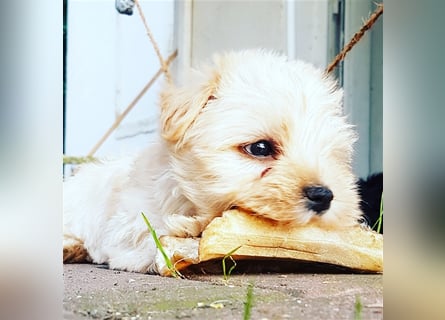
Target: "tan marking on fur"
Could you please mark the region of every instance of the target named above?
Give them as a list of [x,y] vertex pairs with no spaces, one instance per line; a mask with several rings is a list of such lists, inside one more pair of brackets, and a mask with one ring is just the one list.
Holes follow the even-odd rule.
[[92,260],[87,251],[83,246],[82,244],[77,244],[66,247],[63,248],[63,263],[76,263],[87,262],[91,262]]
[[210,97],[214,97],[220,80],[220,73],[216,70],[211,77],[203,82],[191,87],[178,88],[172,85],[161,93],[161,112],[162,134],[163,138],[177,147],[181,145],[185,133],[194,123],[196,119],[208,102]]
[[261,179],[262,178],[273,168],[269,167],[267,168],[266,169],[262,171],[261,175]]
[[152,237],[151,233],[150,233],[147,228],[147,231],[139,234],[135,239],[134,241],[134,245],[137,246],[141,245],[144,241],[149,241]]

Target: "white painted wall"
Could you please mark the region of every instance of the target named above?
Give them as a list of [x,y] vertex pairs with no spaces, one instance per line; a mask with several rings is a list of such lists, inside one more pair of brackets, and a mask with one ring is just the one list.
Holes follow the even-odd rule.
[[228,50],[236,50],[260,47],[272,49],[285,53],[293,58],[303,59],[323,68],[327,65],[330,47],[328,42],[329,28],[329,22],[328,15],[332,0],[304,1],[269,0],[242,0],[236,1],[214,0],[194,0],[177,2],[175,36],[180,50],[179,65],[177,72],[181,76],[182,69],[196,66],[203,61],[208,60],[213,53]]
[[193,11],[192,32],[192,45],[191,60],[193,67],[216,52],[231,49],[237,50],[257,47],[272,48],[284,52],[286,51],[286,19],[285,2],[281,1],[268,1],[245,0],[232,2],[222,1],[194,1]]
[[371,173],[383,171],[383,67],[383,15],[373,27],[371,38],[371,74],[370,97],[370,135],[369,148],[370,152],[369,161],[370,165],[369,170]]
[[[383,170],[383,159],[382,142],[383,138],[382,127],[382,47],[382,37],[381,18],[377,25],[360,40],[349,53],[344,61],[344,87],[345,95],[344,102],[345,110],[351,121],[356,127],[359,137],[356,147],[354,169],[357,175],[362,176]],[[346,0],[345,25],[345,42],[349,41],[360,28],[375,8],[372,1],[366,0]]]
[[[68,5],[67,72],[66,120],[66,155],[85,156],[112,124],[118,114],[122,112],[157,71],[160,65],[135,7],[132,17],[116,13],[114,0],[69,0]],[[139,149],[152,138],[144,133],[153,132],[157,126],[157,97],[160,81],[156,83],[139,102],[122,123],[98,151],[95,155],[100,156],[122,154]],[[173,50],[174,0],[145,1],[140,2],[149,25],[163,54],[166,58]]]
[[292,14],[293,20],[288,22],[288,55],[293,58],[304,60],[310,62],[316,66],[323,69],[328,65],[329,40],[328,26],[329,20],[329,11],[328,0],[321,0],[317,1],[288,1],[287,3]]

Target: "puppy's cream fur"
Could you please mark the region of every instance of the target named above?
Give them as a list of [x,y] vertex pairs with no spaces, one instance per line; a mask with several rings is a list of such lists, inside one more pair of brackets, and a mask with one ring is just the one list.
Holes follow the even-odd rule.
[[[288,61],[286,57],[267,51],[251,50],[237,53],[233,52],[215,56],[212,64],[198,72],[183,86],[168,86],[161,92],[161,136],[158,141],[134,157],[98,164],[88,164],[64,183],[64,261],[77,261],[85,259],[85,253],[94,263],[108,263],[111,268],[142,272],[157,272],[154,263],[156,249],[140,213],[145,213],[158,235],[173,235],[183,237],[198,236],[209,222],[225,210],[236,207],[270,219],[297,224],[316,223],[328,228],[345,227],[356,224],[361,216],[351,163],[355,135],[342,113],[342,93],[333,80],[312,66],[300,61]],[[324,214],[317,214],[307,208],[303,188],[313,185],[327,186],[335,196]],[[273,141],[277,152],[271,157],[255,157],[245,151],[245,146],[262,140]]]

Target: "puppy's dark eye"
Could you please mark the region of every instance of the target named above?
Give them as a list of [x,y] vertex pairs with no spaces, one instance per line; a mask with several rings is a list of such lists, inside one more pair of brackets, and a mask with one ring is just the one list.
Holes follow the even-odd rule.
[[256,157],[268,157],[274,155],[275,152],[272,143],[266,140],[261,140],[254,143],[245,146],[244,149],[246,152]]

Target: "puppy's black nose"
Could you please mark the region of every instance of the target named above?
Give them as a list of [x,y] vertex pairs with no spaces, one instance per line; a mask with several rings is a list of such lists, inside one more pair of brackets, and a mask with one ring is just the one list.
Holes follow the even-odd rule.
[[303,191],[304,195],[307,199],[306,205],[309,210],[313,210],[318,214],[322,214],[325,210],[329,209],[331,202],[333,198],[333,194],[331,190],[326,187],[322,186],[310,186],[304,188]]

